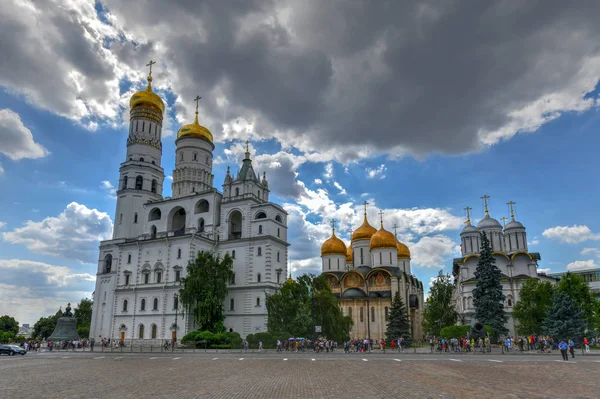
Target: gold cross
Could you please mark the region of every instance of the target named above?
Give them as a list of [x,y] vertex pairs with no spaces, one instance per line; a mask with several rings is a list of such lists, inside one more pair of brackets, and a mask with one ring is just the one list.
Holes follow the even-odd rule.
[[488,204],[487,199],[491,198],[490,197],[489,195],[484,195],[480,198],[484,199],[485,212],[486,216],[489,216]]
[[467,206],[467,207],[464,208],[465,212],[466,210],[467,218],[467,224],[470,224],[471,223],[470,214],[470,210],[472,210],[472,208]]
[[151,60],[150,61],[146,66],[149,66],[149,77],[151,77],[152,69],[152,65],[153,65],[157,62],[155,62]]
[[249,153],[249,142],[250,141],[246,140],[246,152]]
[[511,219],[514,220],[514,212],[513,205],[517,204],[515,203],[517,202],[510,201],[506,204],[509,205],[511,213]]
[[508,219],[507,217],[503,217],[500,219],[504,222],[503,223],[504,228],[506,225],[506,220],[508,220]]
[[196,103],[196,114],[198,114],[199,101],[201,98],[201,97],[197,95],[195,99],[194,100]]
[[335,223],[336,223],[335,219],[331,219],[330,221],[330,225],[332,226],[333,231],[335,231]]
[[366,219],[367,212],[367,208],[368,202],[366,201],[363,202],[364,210],[364,215]]
[[397,236],[397,230],[398,226],[396,223],[393,225],[394,231],[394,235]]
[[380,221],[382,228],[383,226],[383,216],[384,212],[382,210],[379,213],[380,217]]

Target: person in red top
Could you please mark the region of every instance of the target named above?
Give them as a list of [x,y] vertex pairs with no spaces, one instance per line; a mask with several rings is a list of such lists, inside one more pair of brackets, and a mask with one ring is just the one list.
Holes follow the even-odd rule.
[[586,352],[589,352],[589,342],[587,338],[588,337],[584,337],[583,342],[584,343]]
[[395,340],[392,340],[391,343],[392,350],[395,350]]
[[386,342],[385,338],[384,340],[383,338],[381,341],[381,346],[383,351],[385,352]]

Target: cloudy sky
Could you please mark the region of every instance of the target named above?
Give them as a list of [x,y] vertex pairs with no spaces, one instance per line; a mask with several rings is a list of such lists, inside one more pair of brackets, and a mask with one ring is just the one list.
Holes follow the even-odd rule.
[[[426,282],[440,270],[450,271],[467,205],[473,208],[474,219],[483,217],[482,194],[489,194],[492,217],[508,216],[506,201],[516,201],[517,217],[527,228],[530,250],[541,253],[540,269],[555,271],[596,267],[600,262],[600,219],[597,212],[600,128],[598,81],[600,77],[600,3],[581,1],[576,7],[563,1],[429,2],[284,0],[212,1],[184,0],[159,1],[7,0],[0,9],[0,312],[13,315],[22,323],[32,323],[70,301],[75,302],[93,291],[99,241],[111,236],[119,165],[125,158],[129,96],[144,85],[147,61],[154,59],[154,87],[167,104],[163,142],[163,165],[168,176],[174,165],[174,134],[181,124],[191,122],[195,95],[201,95],[200,119],[215,135],[215,183],[221,185],[228,164],[236,169],[248,138],[258,171],[266,171],[274,201],[284,204],[290,215],[291,262],[297,273],[318,271],[320,243],[329,236],[328,220],[335,217],[344,240],[361,222],[361,202],[369,201],[369,218],[375,226],[378,212],[383,209],[386,229],[397,223],[397,236],[411,247],[414,275]],[[168,180],[163,195],[171,195]]]

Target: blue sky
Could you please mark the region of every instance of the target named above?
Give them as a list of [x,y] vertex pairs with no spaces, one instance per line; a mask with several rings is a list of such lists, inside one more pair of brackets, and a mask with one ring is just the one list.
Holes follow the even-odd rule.
[[[474,220],[483,217],[482,194],[490,194],[490,214],[496,218],[510,215],[505,202],[516,201],[517,219],[526,226],[531,252],[541,252],[540,269],[553,272],[595,267],[600,260],[600,221],[595,211],[599,190],[594,178],[600,165],[596,152],[599,144],[598,86],[600,55],[593,24],[584,24],[590,10],[568,14],[571,24],[562,24],[560,4],[548,4],[547,20],[519,31],[520,45],[507,32],[492,30],[483,45],[475,40],[447,52],[438,43],[442,33],[452,45],[466,34],[458,27],[463,5],[397,10],[398,15],[414,15],[415,26],[388,20],[386,10],[370,9],[363,22],[354,21],[351,10],[327,25],[312,25],[332,11],[316,2],[288,3],[286,9],[259,1],[240,10],[208,3],[191,13],[182,2],[174,2],[167,10],[156,4],[141,10],[134,5],[110,1],[96,3],[82,0],[65,4],[59,0],[42,13],[29,3],[13,2],[0,13],[0,25],[6,25],[8,63],[0,67],[0,314],[11,314],[23,323],[32,323],[69,301],[75,302],[93,292],[99,241],[110,237],[115,208],[114,189],[126,150],[128,101],[133,91],[143,86],[147,60],[155,58],[154,87],[167,103],[163,143],[163,166],[168,177],[174,165],[174,132],[193,116],[193,96],[202,95],[200,119],[215,135],[215,182],[219,188],[229,164],[235,172],[249,138],[256,170],[266,170],[273,198],[290,212],[290,260],[296,274],[319,271],[320,243],[330,235],[329,219],[335,218],[345,242],[362,220],[362,201],[369,201],[369,220],[377,227],[377,212],[383,210],[386,229],[398,224],[398,237],[411,248],[414,274],[426,284],[441,270],[449,272],[456,252],[466,206],[472,207]],[[469,32],[491,15],[501,28],[508,11],[491,7],[474,10],[469,9]],[[27,8],[46,31],[33,32],[22,15]],[[192,16],[202,22],[193,36],[179,27]],[[511,18],[526,22],[530,15],[517,7],[510,10]],[[567,26],[581,26],[577,42],[564,33]],[[161,35],[139,21],[155,26],[165,25]],[[166,178],[164,196],[170,195],[170,181]],[[48,54],[49,62],[37,63]]]

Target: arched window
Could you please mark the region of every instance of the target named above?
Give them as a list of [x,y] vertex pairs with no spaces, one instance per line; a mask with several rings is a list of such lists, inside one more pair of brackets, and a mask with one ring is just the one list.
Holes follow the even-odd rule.
[[152,193],[156,193],[157,191],[157,180],[155,179],[153,179],[151,183],[151,191]]
[[143,277],[144,275],[144,284],[148,284],[149,283],[149,279],[150,273],[148,272],[144,272]]
[[123,309],[122,307],[123,312],[126,312],[128,307],[128,302],[129,301],[125,300],[123,302]]
[[389,309],[386,305],[385,310],[385,321],[388,321],[389,317]]
[[168,229],[174,231],[175,235],[180,235],[185,233],[186,223],[186,210],[180,207],[176,207],[175,209],[170,212],[170,217]]
[[112,256],[111,254],[107,254],[105,257],[105,262],[104,269],[105,273],[109,273],[111,272],[112,264]]
[[379,256],[379,263],[381,266],[382,262],[382,254],[380,251]]
[[363,249],[364,248],[360,248],[360,263],[363,264],[364,264]]
[[156,226],[152,225],[154,226],[151,226],[151,239],[155,239],[157,234],[157,230]]
[[259,307],[260,305],[260,297],[257,297],[256,300],[256,307]]
[[234,250],[232,250],[232,254],[231,255],[232,259],[235,259],[236,257],[236,251]]
[[235,191],[235,196],[239,196],[239,188],[236,188]]
[[282,223],[282,219],[280,215],[276,215],[275,220],[280,223]]
[[364,308],[362,307],[360,307],[359,312],[360,322],[364,322]]
[[158,310],[158,298],[154,298],[153,305],[153,310]]
[[375,311],[374,307],[371,307],[371,311],[370,309],[371,315],[371,322],[375,322]]
[[130,264],[131,262],[132,256],[133,255],[129,254],[128,255],[127,263]]
[[178,248],[177,253],[177,258],[180,259],[181,259],[182,252],[181,248]]
[[235,309],[235,303],[234,298],[231,298],[230,301],[230,305],[229,310],[232,311]]
[[331,270],[331,259],[328,259],[328,270]]
[[198,201],[195,206],[195,213],[204,213],[209,212],[210,208],[210,205],[208,201],[204,199]]
[[128,177],[126,176],[124,176],[123,179],[123,184],[122,188],[125,189],[127,188]]
[[338,257],[337,262],[337,269],[339,272],[340,268],[340,260]]
[[140,309],[141,311],[145,311],[146,309],[146,301],[147,300],[143,299],[141,301]]
[[257,275],[257,282],[261,282],[261,275],[259,272]]
[[198,232],[202,233],[203,232],[205,231],[205,222],[203,218],[200,218],[198,222]]
[[144,158],[142,156],[139,161],[142,162],[144,162]]
[[262,225],[259,225],[258,234],[262,234],[263,233],[263,229]]
[[348,310],[348,315],[351,319],[352,317],[352,307],[349,307]]
[[156,274],[156,283],[161,283],[162,277],[162,273],[161,271],[157,271]]
[[461,298],[463,299],[463,311],[465,308],[466,310],[468,305],[467,301],[467,298],[465,297]]
[[196,161],[197,161],[197,153],[194,153],[193,156],[193,160]]
[[175,293],[173,301],[174,305],[173,304],[173,309],[177,309],[178,307],[178,295],[176,294]]
[[234,210],[229,216],[229,235],[228,239],[238,239],[242,238],[242,224],[243,220],[241,212],[238,210]]
[[161,218],[161,212],[159,208],[156,208],[152,209],[149,215],[149,221],[160,220]]
[[181,280],[181,272],[180,270],[176,270],[175,273],[175,281],[178,282]]
[[508,299],[507,303],[508,305],[508,307],[512,307],[512,299]]
[[134,215],[134,224],[137,224],[138,222],[138,215],[136,212]]
[[263,248],[259,247],[257,249],[257,256],[262,256],[262,249]]
[[135,189],[138,190],[142,190],[143,186],[143,177],[141,176],[137,176],[136,179]]
[[144,325],[142,324],[140,324],[139,328],[139,332],[138,337],[139,339],[143,339],[144,337]]
[[232,273],[231,276],[230,284],[235,285],[235,280],[236,274],[234,273]]
[[156,339],[157,335],[157,328],[156,324],[152,324],[151,329],[151,337],[152,339]]
[[267,217],[266,213],[264,212],[260,212],[256,215],[255,219],[266,219]]
[[277,262],[280,262],[280,252],[277,252],[277,258],[276,256]]
[[280,228],[277,228],[277,236],[279,239],[280,235]]
[[180,152],[179,157],[180,161],[183,161],[184,156],[183,152]]

